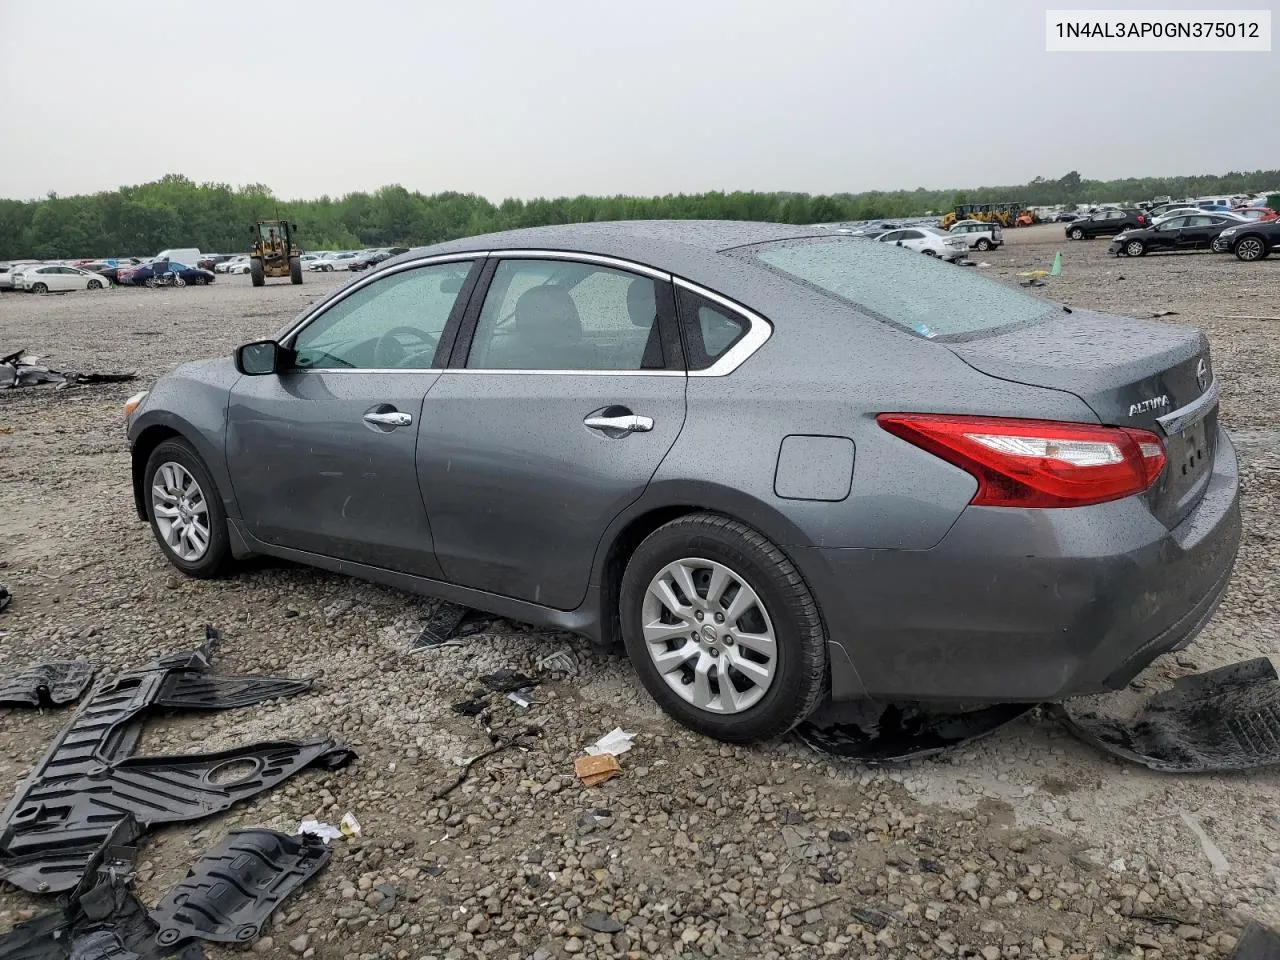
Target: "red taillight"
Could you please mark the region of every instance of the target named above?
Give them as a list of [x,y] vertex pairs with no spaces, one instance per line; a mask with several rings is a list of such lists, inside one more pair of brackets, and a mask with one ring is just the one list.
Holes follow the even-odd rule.
[[1044,508],[1082,506],[1120,499],[1147,490],[1163,470],[1166,458],[1163,442],[1153,433],[1143,430],[1064,422],[952,415],[880,414],[876,420],[887,431],[971,473],[979,482],[973,505]]

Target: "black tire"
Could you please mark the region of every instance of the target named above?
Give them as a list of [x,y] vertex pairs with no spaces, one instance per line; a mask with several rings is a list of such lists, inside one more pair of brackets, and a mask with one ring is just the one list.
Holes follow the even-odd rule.
[[289,259],[289,266],[291,283],[295,285],[300,285],[303,281],[301,262],[299,258],[294,257]]
[[[619,607],[622,630],[627,652],[641,681],[656,702],[677,721],[702,734],[727,742],[746,743],[777,737],[807,718],[829,692],[826,633],[818,606],[798,570],[777,546],[744,523],[713,513],[697,513],[681,517],[659,528],[642,542],[630,558],[622,579]],[[691,705],[669,687],[650,656],[642,629],[642,606],[650,583],[669,563],[692,556],[726,565],[752,586],[767,612],[776,636],[776,668],[771,684],[757,703],[735,714],[717,714]]]
[[925,255],[932,257],[936,257],[938,256],[937,252],[930,249],[926,249],[922,251]]
[[147,287],[152,289],[156,288],[158,283],[157,279],[153,276],[147,277],[144,282]]
[[975,245],[977,250],[985,252],[991,249],[991,243],[987,238],[983,237],[977,241]]
[[265,277],[264,268],[261,259],[255,258],[250,260],[250,272],[252,285],[255,287],[260,287],[264,285],[265,281]]
[[1123,249],[1126,256],[1135,257],[1145,256],[1147,249],[1144,242],[1140,240],[1135,239],[1126,242]]
[[32,285],[31,292],[37,294],[47,294],[48,290],[47,283],[39,282]]
[[1084,239],[1084,233],[1082,229],[1078,227],[1075,227],[1068,232],[1069,238],[1073,240],[1080,240]]
[[101,290],[103,285],[101,281],[94,279],[90,279],[87,283],[87,289],[92,290]]
[[[145,470],[143,487],[148,519],[157,542],[169,563],[188,576],[200,579],[214,578],[225,572],[231,559],[230,547],[225,514],[218,489],[201,458],[185,439],[175,438],[163,442],[157,446],[148,459]],[[198,484],[206,507],[209,526],[208,546],[202,557],[194,561],[188,561],[177,555],[165,541],[156,520],[152,489],[156,482],[157,471],[167,462],[175,462],[183,466]]]
[[1269,252],[1266,243],[1262,238],[1254,236],[1246,236],[1237,241],[1234,251],[1237,258],[1244,262],[1254,262],[1266,258]]

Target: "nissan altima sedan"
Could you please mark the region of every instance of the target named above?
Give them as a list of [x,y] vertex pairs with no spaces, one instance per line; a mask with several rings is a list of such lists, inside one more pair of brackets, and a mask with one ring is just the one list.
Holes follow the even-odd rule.
[[645,688],[677,720],[709,735],[739,743],[774,736],[797,724],[827,696],[953,702],[1048,701],[1121,686],[1159,654],[1187,645],[1210,617],[1229,581],[1240,533],[1236,455],[1218,420],[1218,391],[1205,338],[1197,329],[1068,309],[896,246],[767,223],[635,222],[546,227],[456,241],[393,257],[319,301],[273,337],[176,369],[126,406],[136,505],[171,564],[190,576],[212,577],[251,553],[281,557],[624,646]]

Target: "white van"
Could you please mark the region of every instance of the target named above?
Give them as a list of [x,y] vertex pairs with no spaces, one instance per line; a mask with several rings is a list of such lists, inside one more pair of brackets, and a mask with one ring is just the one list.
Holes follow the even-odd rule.
[[194,268],[202,255],[198,248],[176,248],[162,251],[152,258],[152,262],[166,260],[176,262]]

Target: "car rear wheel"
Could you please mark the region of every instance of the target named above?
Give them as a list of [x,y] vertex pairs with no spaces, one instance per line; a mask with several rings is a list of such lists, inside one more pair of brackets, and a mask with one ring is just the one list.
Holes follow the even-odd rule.
[[1240,261],[1253,262],[1264,258],[1268,252],[1264,243],[1259,237],[1245,237],[1238,242],[1235,249],[1235,254]]
[[212,478],[200,457],[187,441],[173,438],[158,445],[148,459],[144,477],[148,518],[157,541],[170,563],[185,574],[197,578],[215,578],[225,567],[231,555],[221,499]]
[[46,294],[48,291],[48,285],[42,282],[39,282],[32,285],[31,292],[38,294]]
[[1082,229],[1078,227],[1075,227],[1068,233],[1071,240],[1082,240],[1084,237],[1084,233]]
[[926,249],[921,252],[928,256],[935,257],[938,255],[937,252],[931,249]]
[[92,290],[97,290],[102,288],[102,282],[98,280],[94,279],[90,279],[87,283],[87,289]]
[[818,607],[800,573],[778,547],[756,531],[735,520],[715,514],[697,512],[668,523],[646,538],[632,555],[623,576],[620,599],[620,617],[626,650],[645,688],[668,714],[689,728],[722,741],[745,743],[778,736],[808,717],[828,691],[826,637]]
[[1134,257],[1144,256],[1146,252],[1145,244],[1140,240],[1131,240],[1126,243],[1124,249],[1127,256]]
[[977,249],[984,252],[992,248],[989,240],[985,237],[979,239],[975,245]]

